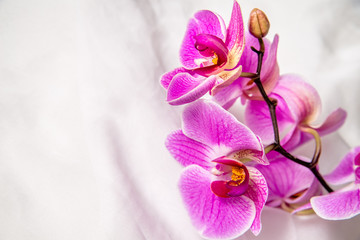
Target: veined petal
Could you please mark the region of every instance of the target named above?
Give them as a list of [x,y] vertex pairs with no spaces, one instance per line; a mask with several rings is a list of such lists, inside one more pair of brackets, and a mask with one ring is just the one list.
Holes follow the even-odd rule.
[[171,155],[180,163],[184,166],[188,166],[194,164],[201,166],[205,169],[209,170],[211,166],[210,165],[211,160],[214,158],[214,153],[211,148],[204,144],[191,139],[184,135],[181,130],[177,130],[170,134],[167,138],[165,144]]
[[299,205],[299,204],[308,202],[308,204],[310,200],[313,196],[317,196],[322,195],[322,188],[318,180],[317,180],[314,176],[313,181],[310,185],[310,187],[304,192],[298,196],[295,197],[295,196],[288,198],[286,202],[290,204],[295,204]]
[[325,176],[324,175],[325,180],[332,184],[338,185],[354,181],[355,180],[354,167],[354,161],[360,154],[360,147],[357,147],[353,149],[348,153],[346,155],[341,161],[337,167],[329,174]]
[[236,151],[245,149],[262,151],[262,146],[260,141],[251,130],[241,123],[231,114],[212,101],[198,101],[186,107],[183,113],[183,130],[184,134],[193,139],[208,145],[223,152],[223,155]]
[[[277,51],[279,39],[278,35],[275,35],[271,44],[269,40],[264,39],[265,50],[264,54],[261,74],[260,78],[263,86],[266,92],[270,94],[276,85],[279,79],[279,67],[277,61]],[[256,72],[257,62],[257,54],[250,49],[249,48],[245,54],[244,50],[244,56],[242,60],[246,62],[248,61],[245,72]],[[244,92],[246,92],[246,95],[253,97],[256,96],[261,96],[261,95],[255,83],[243,86]],[[259,44],[257,39],[249,34],[247,39],[251,40],[249,44],[259,49]],[[242,81],[244,85],[248,81]],[[253,65],[251,66],[248,65],[253,63]],[[246,54],[250,55],[248,58]]]
[[225,41],[225,35],[224,33],[226,28],[224,22],[222,18],[216,14],[207,10],[203,10],[195,13],[194,17],[190,19],[187,28],[180,50],[180,60],[183,66],[188,69],[193,69],[199,67],[194,60],[198,59],[203,57],[195,47],[196,42],[195,37],[199,34],[207,34],[215,36]]
[[187,73],[180,73],[175,75],[168,88],[167,97],[167,101],[172,105],[179,105],[191,102],[201,97],[209,91],[214,85],[216,81],[216,76],[211,76],[207,78],[199,76],[195,77]]
[[329,115],[323,123],[319,126],[315,126],[312,128],[315,128],[321,136],[335,131],[342,126],[345,121],[347,115],[346,111],[341,108],[338,108]]
[[340,192],[335,192],[325,195],[311,198],[311,203],[312,207],[316,214],[322,218],[329,220],[339,220],[348,219],[360,213],[360,190],[358,187],[352,190]]
[[250,174],[248,190],[247,191],[244,195],[250,198],[254,202],[256,209],[256,215],[253,223],[251,227],[251,230],[254,234],[256,236],[260,233],[261,229],[261,212],[266,202],[268,195],[268,187],[265,179],[263,175],[257,169],[252,167],[248,167],[249,174]]
[[290,151],[291,150],[295,149],[295,148],[313,138],[313,137],[311,134],[307,133],[301,131],[295,123],[294,123],[291,128],[289,132],[281,139],[281,143],[284,148]]
[[309,202],[305,204],[299,207],[298,207],[291,212],[291,214],[295,214],[299,212],[308,210],[312,209],[311,203]]
[[[289,132],[282,138],[281,143],[285,149],[290,150],[291,150],[297,147],[314,138],[312,134],[302,131],[297,125],[293,124],[293,126]],[[323,124],[322,123],[319,127],[315,127],[310,125],[309,127],[315,129],[321,137],[336,130],[344,123],[346,116],[346,112],[339,108],[330,114]]]
[[314,177],[310,170],[305,167],[295,163],[285,158],[278,158],[278,159],[271,161],[270,165],[266,166],[262,165],[257,165],[256,168],[262,173],[266,180],[268,185],[269,192],[268,201],[268,205],[275,207],[279,206],[283,202],[294,202],[291,198],[293,195],[298,193],[309,188],[313,182]]
[[224,71],[222,72],[218,75],[219,77],[222,81],[221,83],[217,84],[211,89],[210,93],[211,95],[215,95],[223,89],[228,87],[230,85],[239,77],[240,77],[242,70],[242,66],[240,66],[235,69],[230,71]]
[[173,70],[162,75],[160,80],[160,84],[167,90],[169,86],[170,83],[176,74],[181,73],[189,72],[189,71],[182,67],[181,67]]
[[321,103],[320,98],[316,90],[309,84],[296,75],[287,74],[280,77],[278,84],[274,89],[273,92],[282,97],[286,102],[291,115],[294,121],[298,123],[308,124],[315,120],[320,112],[321,108]]
[[210,188],[211,180],[211,174],[207,171],[196,165],[191,165],[185,169],[180,178],[179,186],[182,197],[191,219],[194,225],[203,236],[207,238],[220,239],[231,239],[241,235],[249,229],[253,222],[256,214],[256,209],[252,200],[245,196],[225,198],[219,197],[212,193]]
[[233,83],[228,87],[222,88],[213,95],[214,102],[215,101],[225,109],[229,109],[240,95],[240,98],[242,94],[242,90],[240,85],[239,84],[235,84]]
[[[246,149],[238,151],[233,152],[228,155],[228,157],[235,159],[241,162],[254,161],[259,164],[266,165],[270,164],[265,154],[265,153],[263,145],[262,143],[261,146],[262,147],[261,151],[256,150]],[[259,137],[257,137],[260,143],[261,143],[261,141]]]
[[240,7],[239,3],[235,0],[233,6],[232,14],[231,17],[227,32],[225,44],[228,48],[230,51],[230,56],[229,61],[228,68],[234,68],[238,63],[241,57],[242,53],[244,49],[245,41],[244,26]]
[[[274,140],[274,133],[270,114],[269,109],[265,101],[259,100],[250,100],[247,104],[245,110],[245,123],[254,133],[260,137],[265,145],[271,144]],[[282,133],[286,130],[291,128],[291,126],[296,126],[293,120],[289,114],[289,110],[285,101],[282,97],[275,94],[270,94],[269,97],[272,98],[276,98],[278,101],[276,109],[276,113],[277,117],[279,132]]]

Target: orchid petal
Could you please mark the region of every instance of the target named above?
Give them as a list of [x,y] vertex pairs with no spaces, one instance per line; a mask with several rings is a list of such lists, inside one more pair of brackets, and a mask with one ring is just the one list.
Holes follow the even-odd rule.
[[263,175],[256,169],[252,167],[248,167],[248,170],[250,175],[249,179],[249,184],[247,192],[244,195],[248,197],[252,200],[254,201],[256,209],[256,215],[253,223],[250,229],[256,236],[260,233],[261,229],[261,222],[260,218],[261,216],[261,212],[266,202],[268,194],[268,187],[265,179]]
[[240,95],[241,98],[242,94],[242,90],[240,85],[238,84],[234,84],[234,83],[229,86],[230,87],[221,88],[219,92],[218,90],[213,96],[214,101],[215,101],[225,109],[229,109]]
[[290,111],[293,120],[299,123],[309,123],[316,119],[321,109],[321,104],[320,97],[315,88],[303,80],[299,76],[288,74],[280,77],[278,84],[273,91],[275,93],[283,98],[286,102]]
[[311,200],[311,204],[316,214],[322,218],[329,220],[339,220],[348,219],[360,213],[360,189],[357,188],[352,190],[348,191],[330,193],[330,194],[317,197],[313,197]]
[[[272,122],[270,114],[269,109],[265,101],[259,100],[252,100],[248,102],[245,111],[245,123],[254,133],[260,137],[265,145],[273,143],[274,139],[274,135]],[[292,119],[288,116],[289,110],[284,99],[279,96],[274,94],[270,94],[269,97],[278,99],[276,110],[278,125],[279,132],[282,132],[290,126],[294,124]]]
[[160,83],[163,87],[167,90],[170,84],[170,83],[176,74],[181,73],[187,72],[189,71],[182,67],[179,68],[177,68],[172,71],[166,73],[161,76]]
[[226,155],[231,152],[247,149],[258,151],[262,151],[262,144],[252,131],[240,122],[231,114],[212,101],[202,101],[200,100],[188,106],[183,113],[183,131],[185,135],[195,140],[211,146],[216,149],[223,149],[223,154]]
[[338,185],[353,181],[355,180],[354,167],[354,160],[360,153],[360,147],[355,147],[357,148],[352,149],[341,161],[337,167],[329,174],[325,176],[325,180],[332,184]]
[[184,166],[188,166],[194,164],[198,165],[204,168],[209,170],[211,161],[214,157],[214,153],[212,149],[204,144],[191,139],[184,135],[181,130],[177,130],[170,134],[167,138],[165,144],[171,155],[180,163]]
[[342,126],[345,121],[347,115],[346,111],[341,108],[338,108],[331,113],[321,125],[317,127],[312,127],[315,128],[318,132],[320,136],[325,135],[328,133],[334,132],[335,131]]
[[231,17],[227,32],[225,44],[230,50],[229,68],[232,68],[236,66],[240,59],[243,51],[244,50],[245,40],[244,28],[242,16],[240,7],[239,3],[235,0],[233,6],[232,14]]
[[188,69],[193,69],[199,67],[194,61],[195,59],[204,58],[195,47],[196,42],[195,37],[200,34],[207,34],[215,36],[221,39],[221,40],[225,40],[225,34],[224,36],[225,26],[224,22],[221,17],[214,13],[207,10],[203,10],[195,13],[194,17],[190,19],[187,28],[180,50],[180,60],[183,66]]
[[267,181],[269,192],[268,201],[268,205],[275,207],[280,205],[283,202],[288,202],[291,196],[304,190],[310,187],[313,182],[314,177],[310,170],[305,167],[291,161],[285,158],[278,158],[278,159],[271,161],[270,165],[266,166],[260,165],[256,165],[257,169],[261,172]]
[[225,198],[219,197],[212,193],[210,188],[211,180],[211,174],[207,171],[196,165],[191,165],[185,169],[181,176],[179,183],[179,186],[182,197],[191,219],[194,225],[201,233],[205,238],[227,239],[231,239],[241,235],[249,229],[255,217],[256,209],[252,200],[245,196]]
[[285,135],[281,141],[282,146],[289,151],[294,149],[300,145],[314,137],[311,134],[303,132],[295,125],[293,125],[288,133]]
[[295,198],[288,198],[286,202],[290,204],[296,204],[303,203],[311,201],[310,200],[313,196],[317,196],[322,194],[322,189],[320,184],[318,180],[314,177],[313,180],[313,182],[311,183],[309,188],[299,196]]
[[[275,35],[273,40],[271,44],[268,39],[264,39],[265,50],[263,60],[262,68],[260,77],[262,84],[264,88],[267,93],[271,93],[277,83],[279,79],[279,67],[277,61],[277,51],[279,39],[278,35]],[[256,72],[257,62],[257,54],[250,49],[248,49],[246,53],[244,52],[243,61],[250,61],[246,64],[248,69],[242,71],[251,72]],[[255,83],[243,86],[244,90],[248,96],[262,96],[258,89]],[[253,46],[259,49],[259,44],[257,39],[249,34],[250,35],[246,38],[250,40],[249,46]],[[250,56],[247,60],[247,55],[251,55]],[[245,81],[243,81],[243,84],[248,83]],[[253,64],[250,67],[249,64]]]
[[302,211],[304,211],[312,209],[311,203],[309,202],[305,204],[299,207],[298,207],[291,212],[291,214],[296,214]]
[[[318,127],[314,126],[308,126],[316,130],[320,136],[323,136],[327,134],[337,130],[340,126],[341,127],[344,122],[346,117],[346,113],[343,109],[339,108],[338,108],[330,114],[324,122],[319,126]],[[298,146],[303,144],[311,139],[313,139],[313,135],[309,133],[301,131],[299,128],[294,126],[294,127],[281,141],[282,144],[285,149],[290,150],[291,150]]]
[[[269,162],[266,156],[263,145],[261,143],[261,151],[248,149],[238,151],[238,150],[229,154],[228,156],[241,162],[255,161],[256,163],[264,165],[268,165],[270,163]],[[259,142],[261,142],[261,138],[257,137]]]
[[220,91],[225,88],[226,88],[230,85],[239,77],[240,77],[242,70],[242,66],[239,66],[239,67],[233,70],[229,71],[224,71],[219,74],[219,78],[223,80],[221,83],[217,84],[211,89],[210,93],[211,95],[215,95]]
[[207,78],[203,77],[195,77],[187,73],[180,73],[175,76],[168,87],[167,100],[171,105],[179,105],[187,103],[194,101],[202,96],[208,92],[214,85],[216,81],[216,76],[212,76]]

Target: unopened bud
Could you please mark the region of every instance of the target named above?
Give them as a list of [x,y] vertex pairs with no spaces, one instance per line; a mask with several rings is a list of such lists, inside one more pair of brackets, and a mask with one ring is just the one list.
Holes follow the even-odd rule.
[[262,38],[266,36],[269,30],[270,26],[270,22],[269,22],[267,17],[264,12],[256,8],[255,8],[251,11],[250,15],[249,24],[249,30],[252,35],[257,38]]

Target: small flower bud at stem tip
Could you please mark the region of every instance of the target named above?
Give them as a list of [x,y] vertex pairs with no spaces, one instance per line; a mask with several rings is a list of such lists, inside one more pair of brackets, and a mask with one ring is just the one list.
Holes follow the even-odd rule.
[[270,22],[269,22],[267,17],[264,12],[256,8],[255,8],[251,11],[250,15],[249,24],[249,30],[252,35],[257,38],[262,38],[266,36],[269,30],[270,26]]

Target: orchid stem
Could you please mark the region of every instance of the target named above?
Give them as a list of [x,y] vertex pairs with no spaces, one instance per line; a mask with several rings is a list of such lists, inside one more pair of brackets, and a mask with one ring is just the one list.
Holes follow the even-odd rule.
[[317,165],[321,152],[321,140],[319,135],[317,131],[314,129],[306,127],[301,128],[302,131],[312,134],[314,136],[316,147],[315,145],[315,150],[311,163],[313,165]]
[[302,130],[309,133],[313,135],[316,143],[315,152],[311,162],[307,162],[295,157],[283,148],[280,143],[279,129],[276,114],[276,109],[277,103],[276,99],[270,99],[267,94],[262,84],[260,79],[260,75],[262,67],[262,63],[265,50],[265,46],[262,38],[258,38],[260,49],[258,50],[253,47],[250,48],[258,55],[258,64],[255,76],[250,73],[244,73],[244,77],[251,77],[254,82],[257,86],[263,98],[267,104],[270,112],[273,127],[274,135],[274,143],[270,145],[265,148],[265,152],[267,153],[273,150],[279,153],[290,160],[306,167],[311,170],[311,171],[318,180],[323,187],[329,192],[329,193],[334,191],[327,183],[317,169],[317,165],[321,152],[321,143],[320,138],[318,134],[314,129],[308,128],[302,128]]

